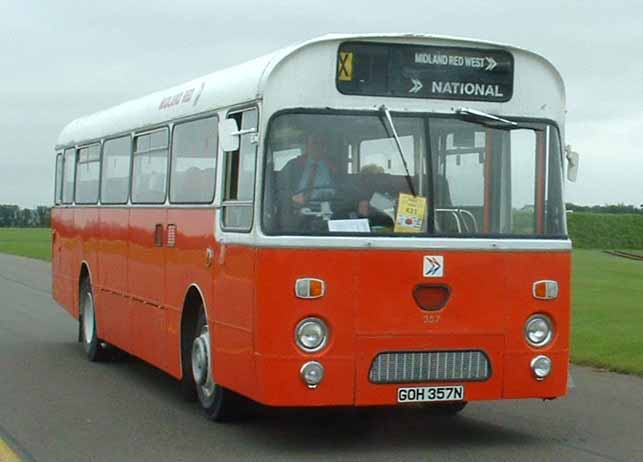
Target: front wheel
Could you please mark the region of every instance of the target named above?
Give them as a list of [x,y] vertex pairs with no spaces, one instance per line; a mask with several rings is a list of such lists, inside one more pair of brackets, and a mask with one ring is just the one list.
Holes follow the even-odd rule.
[[80,304],[79,308],[80,314],[79,318],[80,320],[80,338],[87,356],[90,361],[103,361],[106,357],[106,350],[105,346],[98,337],[96,326],[96,320],[95,303],[92,289],[89,280],[85,279],[81,284],[80,293]]
[[222,421],[229,420],[237,414],[237,397],[230,391],[215,382],[212,369],[212,355],[211,338],[206,320],[201,310],[191,347],[191,367],[197,394],[198,400],[208,418],[215,421]]

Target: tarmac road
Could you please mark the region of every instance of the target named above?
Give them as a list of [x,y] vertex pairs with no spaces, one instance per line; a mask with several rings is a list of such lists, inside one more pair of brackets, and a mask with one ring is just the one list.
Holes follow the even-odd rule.
[[177,381],[136,359],[98,364],[86,362],[81,346],[75,342],[77,330],[75,321],[51,300],[49,264],[0,254],[0,462],[45,461],[207,461],[242,460],[281,461],[289,460],[446,461],[643,461],[643,379],[574,367],[572,373],[576,386],[567,398],[548,402],[534,400],[472,403],[457,417],[435,417],[415,407],[382,408],[358,410],[346,409],[305,410],[259,408],[251,419],[232,424],[215,424],[202,417],[196,404],[182,401]]

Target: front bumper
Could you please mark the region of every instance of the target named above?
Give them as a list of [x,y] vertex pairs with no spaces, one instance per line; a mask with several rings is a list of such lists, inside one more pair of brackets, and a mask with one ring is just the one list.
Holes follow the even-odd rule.
[[[555,398],[565,395],[567,388],[568,366],[568,350],[536,351],[526,347],[525,351],[507,352],[504,334],[470,334],[464,335],[394,336],[356,336],[354,356],[337,356],[330,354],[279,356],[256,355],[258,385],[257,394],[254,399],[264,404],[276,406],[348,406],[397,405],[397,388],[407,386],[464,385],[466,401],[529,398]],[[455,380],[448,381],[378,384],[370,382],[369,375],[372,361],[381,352],[436,351],[441,350],[483,350],[487,356],[491,367],[488,379],[480,381]],[[322,363],[325,369],[325,378],[316,389],[309,389],[302,381],[300,375],[301,365],[310,360],[316,360]],[[532,358],[539,354],[546,354],[553,360],[552,374],[539,382],[533,377],[530,365]]]

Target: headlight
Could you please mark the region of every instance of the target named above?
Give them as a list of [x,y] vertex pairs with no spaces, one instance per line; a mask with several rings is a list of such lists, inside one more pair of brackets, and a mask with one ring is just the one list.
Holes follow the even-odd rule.
[[306,352],[312,353],[321,350],[326,345],[328,336],[328,330],[325,323],[321,319],[311,317],[300,321],[295,330],[295,336],[297,345]]
[[552,362],[550,358],[543,355],[539,355],[534,358],[531,362],[532,371],[537,380],[542,380],[548,376],[551,372],[552,366]]
[[528,343],[535,347],[543,347],[550,343],[553,337],[553,329],[551,320],[547,316],[540,314],[529,317],[525,326],[525,336]]

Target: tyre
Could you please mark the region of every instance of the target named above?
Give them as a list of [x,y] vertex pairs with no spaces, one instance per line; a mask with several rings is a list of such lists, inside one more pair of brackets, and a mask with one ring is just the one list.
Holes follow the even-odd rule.
[[79,320],[80,338],[87,357],[91,361],[101,361],[107,358],[107,354],[106,347],[98,337],[96,325],[95,304],[93,293],[89,279],[85,279],[81,284],[80,291],[80,299],[79,309],[80,313]]
[[190,366],[198,400],[207,418],[216,421],[228,421],[238,416],[239,403],[237,395],[216,383],[212,370],[211,338],[202,306],[190,347]]

